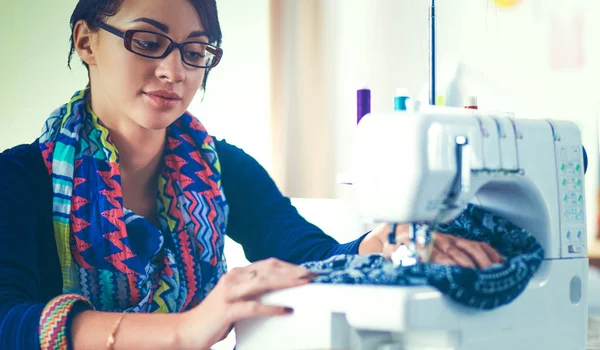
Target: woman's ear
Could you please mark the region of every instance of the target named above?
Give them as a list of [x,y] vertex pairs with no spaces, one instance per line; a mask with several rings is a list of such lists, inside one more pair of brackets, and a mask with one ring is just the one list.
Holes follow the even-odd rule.
[[89,66],[95,65],[95,50],[96,36],[97,32],[91,29],[88,24],[85,20],[79,20],[75,25],[73,32],[73,41],[75,50],[81,59]]

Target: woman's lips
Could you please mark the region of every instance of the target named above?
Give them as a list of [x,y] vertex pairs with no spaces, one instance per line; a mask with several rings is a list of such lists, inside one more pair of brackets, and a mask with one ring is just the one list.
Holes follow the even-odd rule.
[[163,90],[153,91],[144,93],[149,99],[151,101],[157,106],[163,108],[171,108],[177,105],[181,101],[181,97],[177,93],[169,91]]

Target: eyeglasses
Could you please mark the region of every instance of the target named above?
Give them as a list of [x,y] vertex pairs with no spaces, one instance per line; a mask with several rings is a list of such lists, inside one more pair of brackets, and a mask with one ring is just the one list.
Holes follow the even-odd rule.
[[177,43],[167,36],[156,32],[141,30],[130,30],[123,32],[105,23],[100,23],[99,27],[123,39],[125,48],[129,51],[137,55],[148,58],[157,59],[161,59],[166,57],[177,47],[180,52],[182,61],[189,66],[197,68],[213,68],[218,64],[222,56],[223,50],[218,47],[205,42],[198,42],[194,41],[181,43]]

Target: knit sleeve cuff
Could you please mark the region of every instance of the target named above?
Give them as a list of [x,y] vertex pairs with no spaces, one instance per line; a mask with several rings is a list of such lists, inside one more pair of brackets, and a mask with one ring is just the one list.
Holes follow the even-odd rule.
[[363,239],[367,236],[370,231],[369,231],[357,239],[348,243],[340,244],[336,246],[330,254],[330,256],[342,254],[347,255],[354,255],[358,254],[359,248],[360,245]]
[[70,336],[69,332],[70,326],[70,320],[77,313],[86,310],[94,309],[92,305],[85,297],[75,294],[65,294],[57,297],[49,302],[42,311],[39,327],[39,337],[41,350],[57,350],[55,349],[66,350],[70,348]]

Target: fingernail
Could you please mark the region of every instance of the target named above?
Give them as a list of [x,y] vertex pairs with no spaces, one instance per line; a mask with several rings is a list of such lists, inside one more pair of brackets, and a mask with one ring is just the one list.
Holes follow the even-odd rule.
[[299,277],[301,279],[313,279],[319,276],[319,274],[314,272],[309,272]]
[[289,314],[293,313],[294,309],[293,311],[293,308],[289,307],[284,307],[284,312]]

